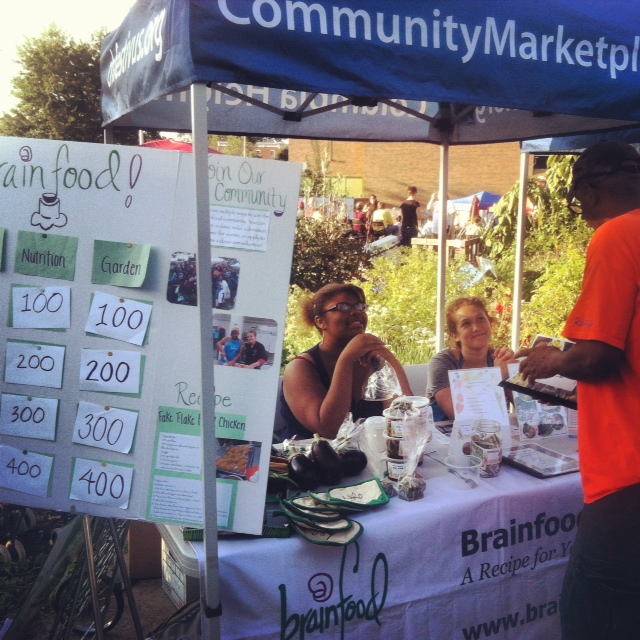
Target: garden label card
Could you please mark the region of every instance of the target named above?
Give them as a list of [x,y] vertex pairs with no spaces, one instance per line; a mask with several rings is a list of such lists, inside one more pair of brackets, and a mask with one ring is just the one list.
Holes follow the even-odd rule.
[[150,252],[150,244],[138,244],[96,240],[94,246],[93,266],[91,282],[95,284],[107,284],[128,287],[142,287],[146,275]]

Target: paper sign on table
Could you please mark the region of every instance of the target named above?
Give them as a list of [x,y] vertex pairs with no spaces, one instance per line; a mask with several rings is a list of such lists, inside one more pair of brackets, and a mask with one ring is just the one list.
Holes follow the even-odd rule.
[[12,383],[57,388],[61,388],[64,364],[65,347],[40,343],[34,343],[8,340],[6,347],[5,374],[5,381]]
[[0,434],[52,441],[55,441],[58,406],[57,399],[8,394],[2,394],[0,410]]
[[80,380],[80,390],[114,393],[138,393],[140,388],[141,370],[141,354],[137,352],[117,350],[99,350],[83,349],[81,353]]
[[76,500],[126,509],[129,502],[133,472],[133,465],[123,465],[82,458],[74,458],[71,486],[69,498]]
[[95,284],[105,284],[129,287],[141,287],[145,279],[150,252],[150,245],[96,240],[94,244],[93,265],[91,282]]
[[504,391],[499,385],[502,378],[500,367],[481,368],[452,370],[448,371],[455,415],[456,420],[472,420],[483,419],[494,420],[504,425],[509,425],[509,419]]
[[49,495],[49,488],[54,456],[24,450],[8,446],[0,446],[0,486],[33,495],[45,497]]
[[98,292],[96,292],[93,296],[85,331],[139,345],[143,344],[150,319],[153,305],[151,304]]
[[23,231],[18,231],[18,238],[15,259],[14,272],[26,275],[39,276],[74,281],[78,238],[74,237]]
[[76,443],[119,452],[127,453],[131,450],[138,417],[138,412],[81,401],[78,406],[72,441]]
[[12,291],[12,307],[13,327],[18,328],[51,329],[66,329],[71,327],[71,288],[67,286],[41,287],[31,287],[13,286]]

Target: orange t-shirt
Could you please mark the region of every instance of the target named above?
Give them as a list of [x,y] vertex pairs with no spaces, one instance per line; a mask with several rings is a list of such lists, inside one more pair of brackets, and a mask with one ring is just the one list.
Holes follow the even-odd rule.
[[624,358],[618,371],[606,378],[578,382],[579,451],[585,502],[590,503],[625,487],[640,483],[640,208],[608,221],[595,232],[588,250],[582,292],[566,323],[563,333],[570,340],[594,340],[606,343],[624,351]]

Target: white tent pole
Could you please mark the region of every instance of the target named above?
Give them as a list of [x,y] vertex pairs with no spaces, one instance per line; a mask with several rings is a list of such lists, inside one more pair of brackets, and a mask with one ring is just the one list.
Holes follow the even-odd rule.
[[206,90],[205,84],[191,84],[192,124],[197,223],[197,291],[200,322],[201,366],[201,402],[203,490],[204,513],[205,596],[203,615],[203,627],[209,632],[202,638],[215,640],[220,637],[220,623],[219,572],[217,538],[216,475],[215,402],[213,364],[213,352],[211,256],[208,168],[208,136]]
[[445,345],[445,332],[446,328],[445,321],[446,276],[447,254],[448,249],[446,241],[448,190],[449,146],[449,134],[444,132],[440,148],[440,163],[439,190],[440,214],[437,231],[438,236],[437,303],[436,330],[436,352],[441,351]]
[[520,174],[520,189],[518,209],[518,218],[516,244],[515,269],[514,282],[512,301],[512,335],[511,346],[514,351],[519,350],[520,340],[522,301],[523,281],[524,251],[526,232],[527,213],[526,213],[528,193],[529,163],[529,153],[521,153]]

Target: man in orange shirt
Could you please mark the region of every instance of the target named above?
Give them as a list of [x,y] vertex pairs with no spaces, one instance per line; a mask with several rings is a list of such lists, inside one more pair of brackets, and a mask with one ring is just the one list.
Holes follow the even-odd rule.
[[595,230],[587,254],[582,293],[568,319],[563,334],[577,343],[566,352],[547,346],[521,351],[515,356],[527,356],[520,364],[520,372],[530,381],[558,374],[578,380],[579,450],[585,505],[563,585],[561,604],[563,640],[638,639],[640,633],[640,155],[632,146],[616,141],[603,141],[586,149],[574,166],[572,183],[567,200],[569,208],[583,217]]

